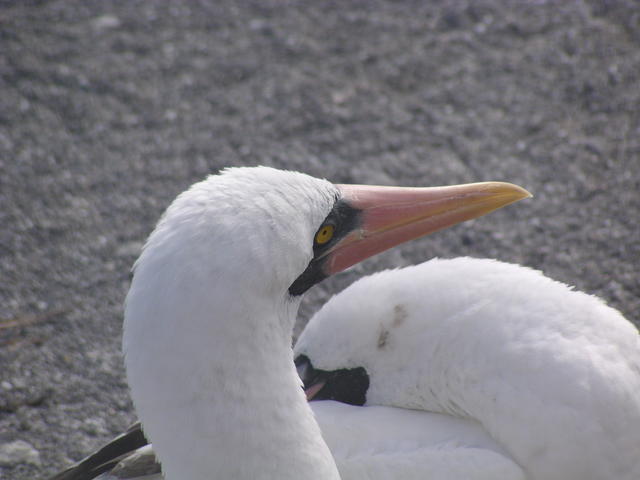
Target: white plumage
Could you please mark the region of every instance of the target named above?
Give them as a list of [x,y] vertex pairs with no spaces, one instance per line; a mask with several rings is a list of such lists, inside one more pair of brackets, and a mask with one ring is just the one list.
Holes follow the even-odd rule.
[[355,406],[333,401],[311,401],[311,406],[322,431],[323,437],[336,461],[342,480],[387,480],[391,479],[414,480],[452,480],[456,479],[473,480],[526,480],[523,471],[510,457],[504,449],[488,435],[481,425],[474,420],[409,409],[380,406]]
[[313,235],[331,209],[339,191],[331,183],[299,174],[258,167],[257,169],[233,169],[195,185],[173,202],[151,235],[135,267],[133,281],[126,301],[123,342],[127,375],[136,410],[168,480],[241,479],[338,479],[338,471],[309,408],[294,366],[291,347],[291,333],[300,298],[289,295],[287,289],[312,259]]
[[[291,333],[302,293],[320,280],[386,248],[488,212],[530,195],[520,187],[495,182],[431,189],[339,186],[301,174],[260,167],[231,169],[195,185],[176,199],[157,225],[138,260],[125,309],[123,348],[133,402],[168,480],[240,479],[427,479],[510,480],[637,478],[638,466],[638,334],[629,323],[599,301],[519,267],[479,260],[433,261],[419,266],[375,275],[353,285],[331,301],[308,325],[295,348],[320,369],[364,367],[371,378],[366,403],[379,406],[354,407],[332,402],[307,402],[293,360]],[[100,468],[104,458],[99,454],[55,478],[67,480]],[[148,458],[148,446],[139,456]]]
[[[194,480],[211,478],[258,479],[338,479],[338,470],[302,390],[293,361],[291,334],[302,292],[321,279],[382,250],[412,238],[485,213],[530,195],[524,189],[508,184],[490,183],[432,189],[408,189],[360,186],[339,186],[301,174],[264,168],[232,169],[197,184],[174,200],[152,234],[135,266],[135,274],[126,300],[123,345],[128,380],[136,409],[168,479]],[[382,476],[369,466],[373,478],[388,478],[389,471]],[[396,411],[387,415],[407,415]]]
[[370,380],[366,405],[384,405],[436,412],[447,416],[477,420],[532,480],[640,479],[640,339],[637,329],[620,314],[595,297],[584,294],[528,268],[489,260],[459,258],[452,260],[433,260],[416,266],[382,272],[362,279],[329,301],[309,322],[295,346],[295,353],[307,355],[314,368],[330,371],[364,366]]

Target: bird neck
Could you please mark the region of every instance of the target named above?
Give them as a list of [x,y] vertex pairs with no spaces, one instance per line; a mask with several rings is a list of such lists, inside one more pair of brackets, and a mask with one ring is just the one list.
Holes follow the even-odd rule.
[[145,431],[152,443],[161,463],[166,480],[202,480],[214,478],[251,479],[339,479],[337,469],[303,393],[294,365],[291,344],[292,328],[299,302],[283,298],[281,302],[255,295],[231,283],[206,293],[196,281],[187,288],[178,280],[179,289],[168,289],[156,284],[160,292],[172,291],[174,295],[155,295],[155,301],[140,300],[145,297],[144,273],[136,271],[142,282],[133,282],[127,301],[124,338],[125,360],[133,400]]

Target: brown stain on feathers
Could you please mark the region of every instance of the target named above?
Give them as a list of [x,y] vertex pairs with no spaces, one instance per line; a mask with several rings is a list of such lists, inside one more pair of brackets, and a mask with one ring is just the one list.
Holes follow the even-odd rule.
[[403,324],[408,316],[407,310],[405,306],[401,304],[397,304],[394,306],[393,313],[394,317],[392,323],[392,327],[398,327]]
[[[401,304],[396,304],[393,309],[393,317],[391,323],[391,327],[396,328],[401,326],[409,315],[405,306]],[[390,330],[386,328],[384,324],[381,324],[377,342],[377,349],[382,349],[386,347],[388,343],[390,334]]]

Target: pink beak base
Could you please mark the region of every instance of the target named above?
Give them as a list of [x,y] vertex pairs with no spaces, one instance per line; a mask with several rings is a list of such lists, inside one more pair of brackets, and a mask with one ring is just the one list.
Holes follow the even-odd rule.
[[320,391],[325,386],[326,382],[326,380],[324,380],[317,383],[316,383],[305,389],[305,393],[307,400],[307,401],[311,401]]
[[479,217],[504,206],[532,196],[527,190],[514,184],[502,182],[483,182],[443,187],[411,188],[361,185],[338,185],[342,198],[352,206],[362,212],[362,223],[359,228],[342,239],[327,253],[327,260],[324,270],[329,275],[339,272],[369,257],[402,243],[421,237],[464,221]]

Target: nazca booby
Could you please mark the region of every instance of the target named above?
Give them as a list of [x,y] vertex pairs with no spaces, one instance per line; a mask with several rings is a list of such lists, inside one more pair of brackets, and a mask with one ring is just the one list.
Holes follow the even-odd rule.
[[[298,368],[307,388],[319,399],[331,399],[354,404],[381,405],[433,412],[449,418],[472,419],[507,452],[508,457],[521,466],[527,480],[640,480],[640,337],[635,326],[598,298],[574,290],[531,269],[493,260],[462,257],[450,260],[436,259],[414,266],[381,272],[361,279],[331,299],[310,319],[294,347]],[[330,446],[333,440],[325,433]]]
[[[317,282],[387,248],[468,219],[474,218],[531,195],[519,186],[495,182],[426,189],[338,185],[297,173],[261,167],[229,169],[192,186],[170,205],[149,238],[137,262],[125,306],[123,346],[127,376],[136,411],[159,460],[166,480],[235,479],[339,479],[340,457],[332,457],[301,386],[293,360],[291,344],[292,329],[302,294]],[[423,478],[428,469],[417,472],[410,457],[396,464],[396,478]],[[414,412],[380,407],[393,425],[397,415],[404,415],[406,425],[417,424]],[[349,417],[342,405],[324,404],[325,410]],[[371,478],[390,478],[393,472],[375,469]],[[55,478],[74,478],[72,469]],[[414,428],[414,442],[420,441]],[[476,431],[467,435],[484,436]],[[472,478],[497,478],[483,475]]]

